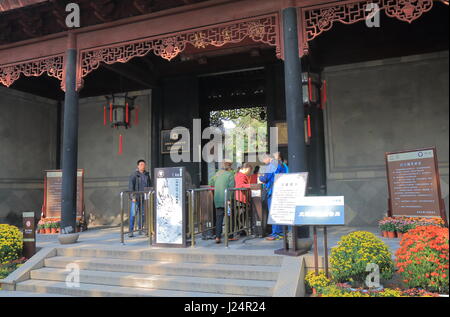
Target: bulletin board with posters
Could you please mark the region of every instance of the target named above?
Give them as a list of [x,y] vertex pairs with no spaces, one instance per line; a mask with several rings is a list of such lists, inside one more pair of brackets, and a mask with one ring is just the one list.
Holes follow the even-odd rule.
[[432,147],[407,151],[385,153],[389,194],[389,216],[424,217],[441,217],[447,224],[444,202],[442,198],[436,148]]

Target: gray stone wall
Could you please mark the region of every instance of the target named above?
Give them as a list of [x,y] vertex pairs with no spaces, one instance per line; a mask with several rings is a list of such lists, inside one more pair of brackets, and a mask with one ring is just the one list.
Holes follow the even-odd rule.
[[389,59],[355,64],[330,67],[325,69],[322,75],[328,81],[328,102],[325,114],[328,195],[344,195],[346,202],[346,222],[351,226],[376,225],[378,220],[386,214],[388,194],[384,156],[384,152],[406,150],[424,147],[436,146],[438,154],[442,189],[448,216],[449,198],[449,64],[448,51],[430,54]]
[[[104,96],[81,99],[79,103],[80,108],[79,131],[79,146],[78,167],[85,170],[85,199],[86,214],[89,218],[91,225],[111,225],[120,223],[120,202],[119,195],[122,190],[127,190],[129,176],[136,168],[136,162],[140,159],[145,159],[150,165],[152,136],[151,132],[151,91],[130,92],[128,96],[137,96],[135,103],[139,108],[139,123],[126,130],[124,128],[116,129],[103,125],[103,106],[107,103]],[[120,133],[123,135],[123,155],[118,155]],[[134,123],[134,111],[131,118]]]
[[18,225],[21,223],[21,213],[25,211],[34,211],[40,215],[43,198],[43,185],[44,171],[56,168],[57,116],[57,105],[55,101],[24,93],[11,89],[0,87],[0,223],[6,223]]

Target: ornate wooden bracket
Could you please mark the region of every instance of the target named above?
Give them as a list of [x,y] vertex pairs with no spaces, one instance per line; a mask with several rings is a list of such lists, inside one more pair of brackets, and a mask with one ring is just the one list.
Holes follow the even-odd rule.
[[368,9],[368,4],[376,4],[381,12],[383,9],[387,16],[401,20],[410,23],[422,16],[426,12],[432,9],[434,0],[350,0],[337,3],[330,3],[323,5],[301,8],[299,10],[300,20],[303,22],[298,26],[302,28],[299,32],[300,36],[300,55],[306,55],[309,51],[309,46],[308,42],[313,40],[322,33],[331,29],[334,23],[339,22],[345,24],[351,24],[365,20],[374,14],[374,10]]
[[103,63],[110,64],[119,63],[125,63],[135,57],[142,57],[152,52],[156,55],[170,61],[176,57],[190,45],[199,49],[209,46],[221,47],[229,43],[238,43],[248,38],[261,43],[276,47],[277,51],[277,56],[281,59],[281,48],[279,14],[274,14],[268,16],[238,21],[232,23],[213,26],[214,27],[196,29],[185,32],[176,33],[162,37],[151,37],[133,41],[124,42],[117,45],[90,49],[82,50],[79,55],[77,86],[78,91],[83,85],[83,78],[96,69]]
[[0,83],[6,86],[6,87],[10,87],[15,81],[19,79],[21,75],[30,77],[32,76],[36,77],[40,76],[45,73],[50,77],[54,77],[62,81],[63,77],[64,69],[64,55],[57,55],[55,56],[47,57],[30,61],[7,65],[0,65]]

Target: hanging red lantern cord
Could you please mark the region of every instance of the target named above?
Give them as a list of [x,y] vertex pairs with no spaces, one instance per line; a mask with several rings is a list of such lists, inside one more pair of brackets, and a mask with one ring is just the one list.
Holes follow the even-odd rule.
[[118,154],[121,155],[123,154],[123,137],[121,133],[119,136],[119,149]]
[[110,103],[110,122],[113,122],[113,105],[114,104]]
[[107,113],[106,104],[103,109],[104,110],[103,117],[103,125],[106,126],[107,124]]
[[129,120],[129,105],[130,104],[126,103],[125,116],[126,116],[125,121],[128,126]]
[[311,116],[312,115],[308,114],[307,119],[307,124],[308,138],[312,138],[312,133],[311,120]]

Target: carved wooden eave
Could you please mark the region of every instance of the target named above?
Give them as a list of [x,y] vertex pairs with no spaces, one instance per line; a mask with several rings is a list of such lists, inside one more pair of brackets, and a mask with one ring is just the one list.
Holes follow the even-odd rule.
[[0,2],[0,12],[4,12],[12,10],[21,8],[32,5],[38,4],[43,2],[47,2],[49,0],[3,0],[1,1]]
[[331,29],[335,23],[351,24],[366,20],[374,13],[374,10],[368,9],[367,5],[377,4],[379,11],[384,11],[388,17],[396,18],[407,23],[411,23],[419,18],[425,13],[432,9],[434,2],[433,0],[367,0],[363,1],[359,0],[348,0],[313,6],[299,8],[298,12],[299,18],[299,34],[300,40],[299,42],[300,56],[309,54],[309,42],[313,40],[321,34]]
[[[434,0],[347,0],[330,2],[330,0],[251,0],[211,0],[163,11],[74,30],[78,39],[77,50],[77,90],[82,88],[84,78],[103,64],[126,63],[132,58],[144,56],[151,53],[170,61],[188,48],[205,49],[239,43],[250,40],[267,46],[274,47],[278,58],[283,58],[284,54],[281,13],[284,8],[293,6],[298,8],[299,47],[301,56],[309,53],[309,42],[332,28],[336,23],[351,24],[367,19],[371,11],[366,11],[367,5],[371,3],[378,5],[379,10],[384,11],[387,16],[411,23],[433,8]],[[62,80],[61,86],[64,90],[64,56],[67,46],[67,31],[0,47],[0,83],[9,87],[21,76],[39,76],[43,74]],[[147,10],[145,1],[133,0],[134,7],[141,12]],[[236,10],[237,2],[240,9]]]
[[0,70],[0,83],[9,88],[15,81],[19,79],[21,75],[29,77],[38,77],[44,74],[58,79],[61,81],[63,80],[64,66],[64,55],[60,55],[52,56],[29,61],[22,62],[14,64],[6,65],[1,65]]
[[107,64],[124,63],[135,57],[142,57],[152,52],[156,55],[170,61],[176,57],[186,49],[188,45],[198,49],[208,48],[208,46],[221,47],[227,44],[234,43],[240,43],[246,39],[250,39],[258,43],[262,43],[276,48],[277,56],[281,58],[281,47],[279,14],[275,14],[251,19],[236,21],[231,23],[216,25],[212,27],[195,29],[190,31],[171,34],[163,37],[153,37],[121,43],[117,45],[103,47],[92,49],[82,50],[79,55],[77,85],[77,89],[81,89],[83,85],[83,78],[96,69],[103,63]]

